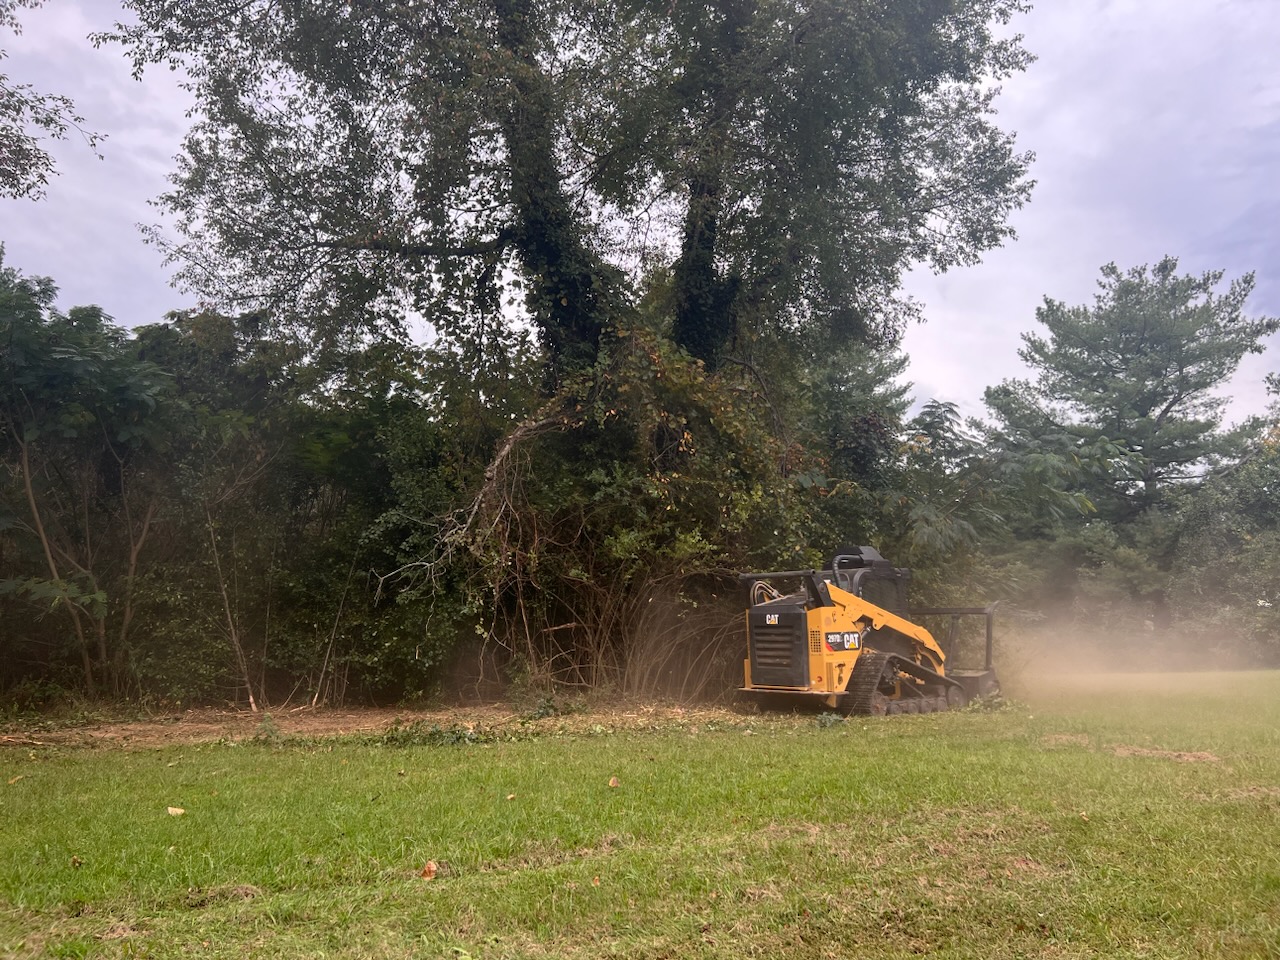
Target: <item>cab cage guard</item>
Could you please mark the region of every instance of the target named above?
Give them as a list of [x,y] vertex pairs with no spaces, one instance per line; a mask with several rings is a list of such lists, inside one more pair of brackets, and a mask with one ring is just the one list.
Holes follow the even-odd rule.
[[960,617],[965,616],[985,616],[985,655],[984,670],[993,671],[993,652],[994,616],[999,600],[985,607],[952,607],[914,608],[910,611],[911,617],[924,616],[949,616],[951,621],[944,649],[947,660],[951,660],[958,637]]
[[785,571],[739,575],[738,579],[748,593],[748,605],[750,605],[750,592],[751,584],[762,580],[801,579],[804,584],[809,601],[815,606],[824,607],[834,606],[826,581],[821,578],[822,571],[810,570]]

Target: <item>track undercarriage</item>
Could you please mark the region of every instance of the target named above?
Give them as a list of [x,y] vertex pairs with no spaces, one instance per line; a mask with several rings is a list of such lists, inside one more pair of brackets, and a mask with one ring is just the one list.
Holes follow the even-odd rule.
[[876,716],[939,712],[963,707],[969,699],[961,685],[929,671],[933,677],[923,681],[907,671],[923,672],[919,666],[897,655],[868,650],[863,653],[856,664],[838,708],[846,714]]

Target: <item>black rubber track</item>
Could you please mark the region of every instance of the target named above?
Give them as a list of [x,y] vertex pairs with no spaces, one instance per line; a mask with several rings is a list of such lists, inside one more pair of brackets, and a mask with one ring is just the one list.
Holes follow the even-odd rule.
[[[841,705],[843,712],[854,715],[882,716],[890,713],[909,712],[943,712],[953,705],[947,695],[919,698],[930,701],[926,704],[912,701],[898,702],[901,709],[891,709],[895,702],[880,692],[879,688],[888,671],[905,673],[927,681],[934,681],[960,691],[960,684],[929,669],[905,660],[899,655],[867,649],[857,660]],[[963,706],[963,699],[954,704]]]
[[849,714],[881,716],[888,712],[889,699],[878,690],[888,664],[892,660],[897,659],[893,654],[867,650],[859,656],[847,686],[843,706]]

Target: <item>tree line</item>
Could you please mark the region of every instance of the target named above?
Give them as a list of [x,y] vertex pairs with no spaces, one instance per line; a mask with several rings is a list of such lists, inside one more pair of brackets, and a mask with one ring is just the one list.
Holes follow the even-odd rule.
[[1250,281],[1180,275],[1169,258],[1150,269],[1106,269],[1096,303],[1072,308],[1047,299],[1023,352],[1036,377],[987,389],[988,420],[963,422],[952,406],[931,401],[910,417],[899,352],[860,344],[810,362],[787,392],[757,370],[716,377],[653,331],[637,332],[594,404],[571,418],[545,401],[543,355],[529,334],[514,330],[483,351],[441,339],[428,348],[386,339],[352,346],[339,359],[265,332],[261,317],[192,313],[126,331],[91,306],[59,312],[52,282],[0,267],[0,443],[5,471],[0,494],[0,601],[5,689],[14,702],[70,689],[103,696],[266,703],[423,697],[447,679],[446,667],[463,656],[471,676],[511,679],[687,696],[722,692],[736,656],[734,571],[814,565],[841,542],[869,542],[915,571],[922,600],[1009,599],[1029,627],[1041,616],[1097,637],[1142,637],[1142,652],[1188,644],[1268,662],[1277,656],[1280,433],[1274,413],[1225,431],[1215,389],[1276,322],[1243,315]]
[[126,330],[92,306],[59,311],[53,282],[0,267],[2,682],[13,698],[61,687],[98,695],[267,703],[422,696],[462,661],[466,676],[691,696],[719,690],[735,668],[735,571],[813,565],[839,543],[871,543],[916,574],[930,601],[1005,596],[1026,614],[1175,635],[1206,631],[1261,656],[1274,647],[1276,435],[1261,418],[1226,432],[1217,390],[1277,324],[1244,312],[1253,279],[1181,275],[1174,259],[1135,269],[1104,268],[1097,301],[1073,308],[1047,299],[1022,351],[1035,379],[991,386],[986,421],[963,422],[953,407],[930,401],[912,416],[896,340],[919,309],[899,291],[903,269],[969,264],[1012,235],[1007,216],[1030,197],[1029,158],[993,122],[994,83],[1023,69],[1028,55],[1005,27],[1023,6],[1015,0],[927,0],[911,4],[710,0],[699,4],[559,2],[212,2],[196,6],[129,0],[130,21],[97,39],[122,45],[139,70],[168,63],[186,70],[198,107],[165,206],[178,233],[152,235],[208,307]]

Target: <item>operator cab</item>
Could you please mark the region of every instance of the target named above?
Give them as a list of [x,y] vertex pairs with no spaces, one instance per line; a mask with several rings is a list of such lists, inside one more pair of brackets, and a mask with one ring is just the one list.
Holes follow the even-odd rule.
[[845,547],[834,555],[828,566],[831,582],[836,586],[898,616],[906,618],[908,612],[907,587],[912,575],[909,569],[895,567],[870,546]]

